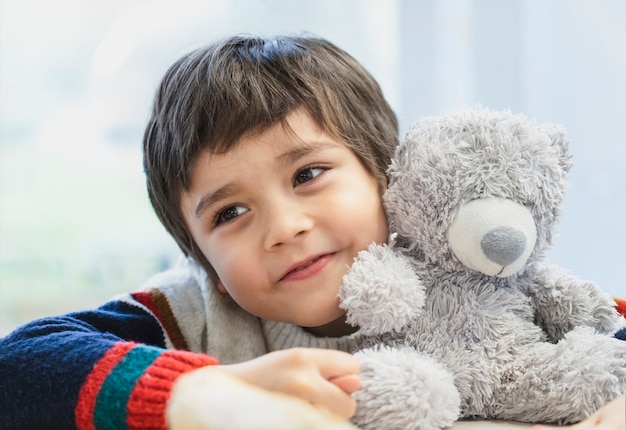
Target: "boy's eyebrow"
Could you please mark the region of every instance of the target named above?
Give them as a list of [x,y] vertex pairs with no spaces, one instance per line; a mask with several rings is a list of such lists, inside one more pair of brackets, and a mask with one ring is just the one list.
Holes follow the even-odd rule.
[[337,147],[337,144],[331,142],[321,141],[317,141],[309,143],[308,142],[294,148],[282,154],[277,157],[277,163],[281,165],[289,165],[308,155],[319,152],[329,149]]
[[229,183],[218,189],[213,193],[208,193],[203,196],[198,203],[195,210],[195,214],[196,218],[200,219],[204,213],[210,206],[219,201],[237,192],[239,188],[235,184]]

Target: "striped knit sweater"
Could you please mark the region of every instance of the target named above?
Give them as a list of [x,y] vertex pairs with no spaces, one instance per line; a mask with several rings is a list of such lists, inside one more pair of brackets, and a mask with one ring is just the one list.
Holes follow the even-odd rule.
[[166,429],[165,409],[174,382],[179,375],[203,366],[244,361],[274,350],[302,346],[351,350],[355,345],[358,335],[336,338],[318,338],[293,325],[260,320],[245,312],[227,297],[218,293],[208,281],[204,272],[192,261],[184,260],[173,269],[156,276],[139,292],[118,297],[97,309],[33,321],[0,340],[0,429]]

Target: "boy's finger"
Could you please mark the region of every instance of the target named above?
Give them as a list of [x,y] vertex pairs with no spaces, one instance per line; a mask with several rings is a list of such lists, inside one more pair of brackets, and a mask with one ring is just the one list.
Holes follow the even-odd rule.
[[325,350],[321,349],[316,351],[316,364],[318,367],[320,374],[329,381],[331,378],[348,375],[357,375],[359,372],[359,364],[356,358],[352,355],[345,352],[334,350]]
[[321,405],[334,414],[344,419],[348,419],[353,416],[356,411],[356,401],[342,389],[326,380],[323,380],[322,385],[324,387],[315,392],[313,399],[308,399],[314,404]]
[[349,374],[351,375],[346,375],[334,377],[330,377],[329,381],[338,387],[346,393],[351,394],[361,388],[361,381],[359,376],[354,374]]

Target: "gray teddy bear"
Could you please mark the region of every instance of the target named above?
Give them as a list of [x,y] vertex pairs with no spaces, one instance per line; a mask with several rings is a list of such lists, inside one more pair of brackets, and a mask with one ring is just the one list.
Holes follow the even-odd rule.
[[373,245],[358,255],[339,293],[349,323],[359,327],[362,341],[356,354],[361,366],[362,389],[357,392],[358,410],[352,421],[362,429],[443,429],[462,417],[565,424],[579,421],[626,391],[626,343],[611,336],[626,324],[616,311],[612,299],[591,282],[583,281],[563,269],[541,261],[554,237],[571,164],[567,141],[560,126],[537,124],[523,116],[478,107],[422,119],[413,126],[398,149],[389,168],[389,187],[383,198],[393,236],[389,244]]

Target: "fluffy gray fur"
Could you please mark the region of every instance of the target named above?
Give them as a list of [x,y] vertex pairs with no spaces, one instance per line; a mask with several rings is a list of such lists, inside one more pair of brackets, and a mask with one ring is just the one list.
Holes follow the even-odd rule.
[[[610,336],[625,323],[615,312],[613,301],[592,282],[583,281],[559,267],[543,263],[543,254],[552,243],[571,164],[568,145],[561,127],[537,124],[521,115],[478,108],[458,111],[417,121],[398,150],[389,169],[390,184],[384,200],[389,222],[397,237],[391,245],[373,245],[357,257],[339,293],[349,321],[367,335],[356,354],[361,364],[362,389],[357,392],[358,410],[352,421],[362,429],[442,429],[460,418],[502,419],[529,422],[570,423],[581,420],[615,397],[626,392],[626,343]],[[494,199],[511,201],[531,214],[537,239],[530,244],[522,269],[508,276],[487,275],[464,265],[450,247],[448,231],[460,208],[469,201]]]

